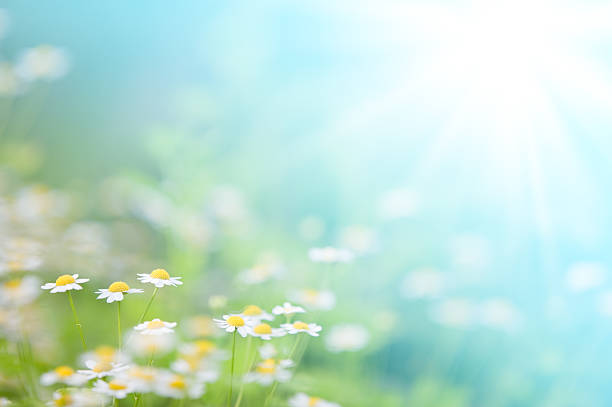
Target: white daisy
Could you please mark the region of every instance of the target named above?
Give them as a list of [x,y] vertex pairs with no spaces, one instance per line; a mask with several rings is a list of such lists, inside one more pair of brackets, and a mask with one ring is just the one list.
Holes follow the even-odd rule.
[[21,306],[26,305],[35,300],[40,293],[39,286],[40,288],[40,281],[35,276],[27,276],[20,279],[18,278],[7,281],[0,285],[0,305],[11,306]]
[[205,388],[205,384],[196,378],[192,377],[188,377],[170,372],[163,372],[160,376],[158,383],[155,389],[155,393],[161,396],[177,399],[182,399],[186,397],[193,399],[199,398],[204,394]]
[[141,335],[138,331],[133,331],[129,335],[126,341],[127,346],[131,354],[144,358],[149,358],[153,355],[158,356],[165,355],[174,349],[175,341],[176,343],[175,335]]
[[282,324],[281,327],[283,328],[290,334],[297,334],[301,332],[305,332],[312,336],[319,336],[318,332],[322,331],[322,327],[314,323],[309,324],[299,321],[295,321],[297,322]]
[[[63,389],[62,391],[55,391],[53,394],[53,400],[46,403],[46,405],[53,407],[66,406],[74,406],[75,404],[73,397],[67,389]],[[0,403],[0,407],[4,405]]]
[[247,373],[244,377],[244,381],[248,383],[251,382],[256,382],[264,386],[268,386],[275,382],[285,382],[289,381],[292,375],[290,371],[286,369],[295,365],[290,359],[277,361],[271,358],[263,361],[257,365],[254,371]]
[[248,322],[260,322],[261,320],[265,320],[272,321],[274,318],[274,316],[264,311],[259,307],[255,305],[248,305],[240,315]]
[[305,311],[302,307],[296,306],[293,305],[288,302],[286,302],[281,306],[275,306],[272,311],[273,314],[278,315],[292,315],[296,313],[304,313]]
[[277,353],[275,346],[270,343],[266,343],[265,345],[261,346],[258,350],[260,355],[262,359],[266,359],[273,358]]
[[183,277],[171,277],[167,271],[163,269],[155,269],[149,274],[137,274],[139,281],[143,283],[149,283],[153,284],[158,288],[166,286],[175,286],[184,284],[179,280]]
[[340,407],[340,405],[336,403],[330,402],[322,399],[318,397],[313,397],[309,396],[304,393],[298,393],[288,400],[289,407]]
[[106,299],[106,303],[111,303],[115,301],[122,301],[124,297],[124,294],[142,293],[145,291],[141,289],[133,289],[129,287],[126,283],[121,281],[117,281],[112,283],[107,289],[100,289],[95,293],[100,295],[96,299]]
[[140,324],[133,328],[141,333],[139,334],[146,335],[161,335],[174,333],[174,329],[178,323],[174,322],[166,322],[156,318],[151,321],[147,321]]
[[352,261],[355,255],[349,250],[345,249],[341,249],[330,247],[325,247],[323,248],[314,248],[310,249],[308,253],[310,260],[314,262],[329,263],[347,263]]
[[78,370],[77,372],[87,377],[88,380],[95,378],[99,379],[108,376],[114,376],[123,371],[127,370],[129,366],[118,363],[108,362],[97,362],[93,360],[89,360],[84,363],[89,370]]
[[305,289],[303,290],[297,291],[290,293],[289,299],[305,306],[310,310],[317,310],[326,311],[330,310],[335,306],[336,300],[334,293],[326,290],[320,291],[309,289]]
[[248,331],[249,335],[253,336],[258,337],[264,340],[269,340],[273,337],[280,337],[285,335],[286,331],[281,328],[272,328],[269,324],[265,323],[259,323],[252,326],[248,326]]
[[95,392],[91,389],[85,388],[75,389],[70,392],[75,407],[93,407],[106,406],[109,402],[108,397],[104,394],[99,393]]
[[71,367],[67,366],[59,366],[53,370],[45,373],[41,375],[40,380],[41,384],[45,386],[49,386],[58,383],[62,383],[71,386],[79,386],[83,384],[87,381],[87,377],[75,372]]
[[47,283],[40,288],[47,290],[51,289],[50,293],[65,292],[71,290],[81,290],[82,288],[80,284],[90,281],[88,280],[90,279],[78,278],[79,274],[67,275],[68,274],[59,276],[54,283]]
[[98,379],[94,385],[93,390],[94,391],[111,396],[117,399],[123,399],[129,394],[135,391],[134,387],[129,381],[122,378],[116,378],[108,382]]
[[147,393],[151,392],[155,389],[159,375],[159,369],[151,367],[133,366],[122,375],[122,379],[129,381],[134,388],[134,391],[140,393]]
[[81,355],[80,360],[83,365],[87,360],[92,360],[97,363],[126,363],[130,361],[130,359],[128,355],[110,346],[103,345],[97,347],[92,351],[87,352]]
[[248,327],[244,318],[240,315],[234,314],[229,315],[224,315],[222,320],[217,319],[213,319],[213,320],[217,326],[223,329],[227,332],[233,332],[237,330],[242,337],[246,337],[248,333]]

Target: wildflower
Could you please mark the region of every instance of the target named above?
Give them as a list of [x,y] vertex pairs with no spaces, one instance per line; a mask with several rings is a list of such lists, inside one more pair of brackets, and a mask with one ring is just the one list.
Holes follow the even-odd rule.
[[38,269],[42,264],[42,258],[37,255],[32,255],[20,253],[11,253],[9,254],[3,254],[0,258],[0,275],[7,272],[28,271],[34,271]]
[[335,306],[336,300],[334,293],[327,290],[320,291],[309,289],[302,290],[291,293],[289,298],[297,303],[304,305],[310,310],[317,310],[326,311],[331,310]]
[[344,249],[333,248],[328,246],[323,248],[314,248],[310,249],[308,253],[310,260],[314,262],[329,263],[347,263],[353,261],[354,255],[350,250]]
[[331,328],[325,339],[326,348],[331,352],[354,351],[360,350],[368,343],[370,336],[368,331],[363,326],[355,324],[343,324],[341,325],[337,325]]
[[85,279],[83,278],[79,279],[77,274],[69,275],[68,274],[59,276],[54,283],[47,283],[40,288],[47,290],[51,289],[50,293],[65,292],[71,290],[82,290],[81,284],[89,281],[89,279]]
[[103,394],[95,392],[93,390],[85,388],[75,389],[70,392],[71,397],[73,401],[73,405],[76,407],[95,407],[104,406],[108,404],[108,397]]
[[184,284],[180,281],[181,277],[171,277],[167,271],[163,269],[155,269],[149,274],[137,274],[139,281],[143,283],[150,283],[154,285],[158,288],[166,286],[175,286]]
[[174,335],[142,335],[134,331],[129,337],[127,341],[127,345],[131,353],[139,357],[148,358],[152,355],[165,355],[173,349],[175,344],[175,340]]
[[217,332],[215,328],[215,324],[209,316],[200,315],[194,316],[186,320],[182,325],[190,336],[191,337],[204,337],[209,336]]
[[53,400],[46,403],[49,406],[56,407],[60,407],[71,406],[75,405],[74,400],[70,393],[66,390],[61,391],[55,391],[53,394]]
[[133,328],[139,332],[143,335],[162,335],[167,334],[174,333],[174,329],[178,323],[174,322],[166,322],[157,318],[140,324]]
[[248,327],[248,333],[252,336],[258,337],[264,340],[269,340],[273,337],[280,337],[286,335],[286,330],[279,328],[272,328],[269,324],[265,323],[259,323]]
[[98,362],[91,360],[89,360],[84,363],[89,370],[78,370],[78,373],[87,377],[88,380],[95,378],[99,379],[108,376],[114,376],[123,371],[127,370],[128,366],[119,363],[107,362]]
[[215,364],[211,364],[206,358],[199,358],[196,356],[182,355],[170,365],[172,370],[182,374],[196,374],[201,382],[213,382],[217,380],[219,376],[219,372]]
[[249,322],[260,322],[261,320],[265,320],[272,321],[274,318],[274,316],[264,311],[259,307],[255,305],[248,305],[240,315]]
[[248,333],[248,328],[245,319],[240,315],[234,314],[229,315],[224,315],[222,320],[217,319],[213,319],[213,320],[217,326],[223,329],[227,332],[232,332],[237,331],[242,337],[246,337]]
[[305,332],[312,336],[319,336],[318,332],[322,331],[322,327],[314,323],[309,324],[299,321],[295,321],[297,322],[282,324],[281,327],[283,328],[290,334],[297,334],[301,332]]
[[134,392],[134,387],[129,381],[122,378],[115,378],[108,383],[102,380],[98,379],[94,385],[93,391],[94,391],[111,396],[117,399],[123,399],[129,394]]
[[96,299],[106,299],[106,303],[111,303],[115,301],[122,301],[124,297],[124,294],[142,293],[145,291],[141,289],[133,289],[129,287],[126,283],[121,281],[117,281],[112,283],[107,289],[99,289],[95,294],[100,294]]
[[251,382],[255,382],[265,386],[271,385],[274,381],[281,382],[285,382],[289,381],[291,377],[291,372],[286,369],[295,365],[290,359],[277,361],[275,359],[269,358],[258,364],[253,372],[247,373],[244,377],[244,381],[248,383]]
[[41,45],[36,47],[27,49],[23,52],[18,61],[16,69],[19,76],[28,81],[32,81],[40,79],[45,80],[52,80],[57,79],[66,74],[69,68],[69,64],[67,55],[65,51],[59,48],[48,45]]
[[129,381],[134,388],[134,391],[140,393],[147,393],[152,391],[155,389],[159,375],[159,370],[152,367],[133,366],[126,371],[122,377]]
[[218,349],[216,345],[212,342],[207,340],[198,340],[193,342],[184,344],[180,347],[179,352],[182,356],[192,357],[199,358],[206,358],[212,360],[221,360],[225,359],[227,355],[226,351]]
[[37,277],[27,276],[26,277],[9,280],[0,285],[0,304],[2,305],[21,306],[26,305],[34,301],[40,293],[39,289],[40,283]]
[[278,315],[282,315],[282,314],[290,316],[296,313],[304,313],[305,311],[302,307],[296,306],[294,306],[288,302],[286,302],[281,306],[275,306],[272,311],[273,314]]
[[47,386],[52,385],[56,383],[62,383],[71,386],[79,386],[86,382],[87,378],[80,374],[75,372],[71,367],[67,366],[59,366],[53,370],[45,373],[41,375],[40,380],[41,384]]
[[161,374],[155,390],[157,394],[162,396],[177,399],[181,399],[187,397],[193,399],[201,397],[204,393],[205,389],[204,383],[196,378],[184,376],[180,374],[176,374],[169,372],[165,372]]
[[330,402],[322,399],[318,397],[311,397],[303,393],[298,393],[288,400],[289,407],[340,407],[340,405],[336,403]]
[[258,348],[259,353],[262,358],[262,359],[266,359],[273,358],[277,353],[276,348],[270,343],[266,343],[266,344]]
[[87,360],[92,360],[97,363],[125,363],[129,361],[129,357],[124,353],[110,346],[103,345],[99,346],[92,351],[84,353],[80,359],[84,365]]

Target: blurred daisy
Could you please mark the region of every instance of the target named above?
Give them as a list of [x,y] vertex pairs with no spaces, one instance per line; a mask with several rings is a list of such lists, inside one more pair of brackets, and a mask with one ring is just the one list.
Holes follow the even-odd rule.
[[166,322],[156,318],[151,321],[147,321],[140,324],[133,328],[139,332],[143,335],[161,335],[174,333],[174,329],[178,323],[174,322]]
[[90,389],[83,388],[79,389],[75,389],[70,392],[75,407],[93,407],[106,406],[109,401],[107,396],[103,394],[97,393]]
[[335,306],[336,300],[335,295],[330,291],[324,290],[320,291],[309,289],[306,289],[292,292],[289,296],[290,299],[295,302],[303,305],[312,310],[317,310],[326,311],[331,310]]
[[255,325],[248,327],[248,332],[251,336],[258,337],[264,340],[269,340],[273,337],[280,337],[285,335],[286,331],[281,328],[272,328],[269,324],[265,323],[260,323]]
[[281,324],[281,327],[286,330],[290,334],[297,334],[301,332],[305,332],[312,336],[319,336],[319,333],[322,329],[322,327],[314,323],[309,324],[299,321],[295,321],[297,322],[291,323]]
[[347,263],[353,261],[354,255],[350,250],[344,249],[333,248],[328,246],[323,248],[313,248],[309,250],[308,255],[311,261],[315,262],[328,263]]
[[278,315],[292,315],[298,313],[303,313],[306,311],[301,307],[292,305],[291,303],[287,302],[286,302],[281,306],[275,306],[272,311],[273,314]]
[[142,393],[146,393],[151,392],[155,389],[157,382],[159,374],[159,370],[155,368],[151,367],[133,366],[128,369],[124,374],[126,379],[129,381],[134,388],[134,392]]
[[71,290],[82,290],[81,284],[89,281],[89,279],[85,279],[83,278],[79,279],[77,274],[69,275],[68,274],[59,276],[54,283],[47,283],[40,288],[47,290],[51,290],[50,293],[65,292]]
[[241,315],[231,314],[229,315],[223,315],[222,320],[217,319],[213,319],[213,320],[217,326],[223,329],[227,332],[233,332],[237,330],[242,337],[246,337],[248,333],[248,328],[244,319]]
[[94,391],[111,396],[117,399],[123,399],[129,394],[135,392],[134,386],[130,382],[130,381],[123,378],[115,378],[109,382],[98,379],[94,385],[93,390]]
[[191,337],[204,337],[212,335],[217,332],[214,323],[210,317],[202,315],[199,315],[188,318],[182,325],[187,333]]
[[18,253],[12,253],[8,254],[2,254],[0,257],[0,274],[8,272],[13,272],[34,271],[40,268],[43,262],[41,257],[39,255]]
[[275,359],[269,358],[258,364],[253,372],[248,372],[244,377],[244,381],[248,383],[253,382],[259,383],[260,385],[267,386],[271,385],[274,381],[281,382],[286,382],[290,380],[292,375],[290,371],[286,369],[295,365],[290,359],[277,361]]
[[213,360],[223,360],[227,355],[226,351],[217,348],[217,347],[213,342],[206,340],[199,340],[181,345],[179,349],[180,355],[185,356],[189,356],[199,358],[207,358]]
[[142,335],[135,331],[131,334],[130,334],[126,343],[131,354],[144,358],[150,358],[152,354],[157,356],[166,354],[174,349],[175,341],[175,335]]
[[266,343],[266,344],[260,347],[259,347],[258,351],[262,359],[266,359],[273,358],[277,353],[275,346],[270,343]]
[[271,262],[269,263],[261,263],[244,270],[237,275],[237,280],[242,283],[250,285],[256,284],[260,284],[273,278],[277,278],[286,270],[283,264],[279,262]]
[[80,359],[84,365],[87,360],[92,360],[97,363],[125,363],[130,361],[129,357],[124,353],[117,350],[117,349],[110,346],[103,345],[99,346],[92,351],[87,352],[82,355]]
[[180,281],[181,277],[171,277],[167,271],[163,269],[155,269],[149,274],[137,274],[139,281],[143,283],[150,283],[154,285],[158,288],[166,286],[175,286],[184,284]]
[[34,301],[40,293],[40,281],[35,276],[27,276],[20,279],[14,279],[4,282],[0,287],[0,304],[7,306],[21,306],[26,305]]
[[41,45],[36,47],[27,49],[20,56],[16,66],[16,70],[19,76],[27,81],[42,80],[52,80],[57,79],[63,76],[68,72],[69,66],[68,58],[66,52],[59,48],[48,45]]
[[163,372],[160,376],[158,383],[155,389],[156,394],[165,397],[177,399],[182,399],[186,397],[193,399],[201,397],[204,393],[205,389],[204,383],[192,377],[187,377],[182,375],[169,372]]
[[[65,389],[61,391],[55,391],[53,394],[53,400],[46,403],[49,406],[61,407],[70,406],[75,406],[74,400],[69,391]],[[0,406],[2,406],[1,402]]]
[[227,304],[227,297],[223,295],[214,295],[209,297],[208,302],[209,307],[213,309],[219,309],[224,308]]
[[366,346],[369,340],[370,336],[369,332],[363,326],[355,324],[344,324],[333,326],[325,337],[325,344],[327,349],[331,352],[356,351],[361,349]]
[[67,366],[59,366],[53,370],[45,373],[41,375],[40,380],[41,384],[46,386],[52,385],[58,383],[62,383],[71,386],[79,386],[83,384],[87,381],[86,377],[80,374],[75,372],[71,367]]
[[340,405],[336,403],[330,402],[322,399],[318,397],[311,397],[303,393],[298,393],[288,400],[289,407],[340,407]]
[[126,283],[121,281],[117,281],[112,283],[107,289],[100,289],[94,293],[99,294],[98,299],[106,299],[106,303],[111,303],[115,301],[122,301],[124,298],[124,294],[142,293],[145,291],[141,289],[133,289],[129,287]]
[[271,321],[274,319],[274,316],[264,311],[259,307],[255,305],[248,305],[240,315],[248,322],[258,322],[262,320],[266,320]]
[[210,362],[210,360],[205,358],[200,358],[193,355],[183,355],[171,363],[171,369],[177,373],[193,375],[193,374],[197,375],[200,381],[205,382],[213,382],[217,380],[219,376],[219,372],[215,363]]
[[11,405],[13,403],[10,400],[4,397],[0,397],[0,407],[7,407]]
[[108,376],[114,376],[121,372],[126,370],[130,367],[119,363],[107,362],[98,362],[91,360],[89,360],[84,363],[88,369],[86,370],[78,370],[78,373],[85,376],[89,380],[95,378],[99,379]]

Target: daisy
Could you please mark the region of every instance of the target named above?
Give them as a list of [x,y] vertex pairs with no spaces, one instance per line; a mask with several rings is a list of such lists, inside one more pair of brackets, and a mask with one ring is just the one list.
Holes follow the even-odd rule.
[[267,387],[274,382],[288,382],[292,375],[292,373],[286,369],[295,365],[290,359],[277,361],[271,358],[265,360],[258,364],[253,372],[247,373],[244,377],[244,381],[248,383],[255,382]]
[[285,335],[286,331],[281,328],[272,328],[269,324],[265,323],[260,323],[253,326],[249,326],[248,333],[252,336],[258,337],[264,340],[269,340],[273,337],[280,337]]
[[296,306],[294,306],[288,302],[286,302],[281,306],[275,306],[272,311],[273,314],[278,315],[292,315],[296,313],[304,313],[305,311],[302,307]]
[[151,321],[147,321],[140,324],[133,328],[137,331],[140,331],[140,334],[145,335],[162,335],[167,334],[174,333],[174,329],[178,323],[174,322],[166,322],[156,318]]
[[150,358],[151,355],[160,356],[167,354],[174,349],[175,341],[175,335],[143,335],[135,331],[128,337],[126,342],[131,354],[144,358]]
[[55,407],[66,406],[71,406],[75,405],[74,400],[70,393],[64,389],[61,391],[55,391],[53,394],[53,400],[46,403],[49,406]]
[[77,370],[78,373],[87,377],[87,380],[92,380],[90,379],[96,378],[100,379],[107,376],[114,376],[123,371],[127,370],[130,367],[119,363],[107,362],[97,362],[93,360],[89,360],[84,363],[89,370]]
[[143,283],[149,283],[153,284],[158,288],[166,286],[175,286],[184,284],[179,280],[183,277],[171,277],[166,270],[162,269],[155,269],[149,274],[137,274],[139,281]]
[[309,289],[304,289],[296,292],[292,292],[289,298],[297,303],[304,305],[310,310],[317,310],[326,311],[330,310],[335,306],[336,300],[334,293],[326,290],[320,291]]
[[237,330],[242,337],[246,337],[248,333],[248,327],[244,319],[241,315],[232,314],[230,315],[224,315],[222,320],[217,319],[213,319],[213,320],[217,326],[223,329],[227,332],[233,332]]
[[184,376],[180,374],[175,374],[171,372],[163,372],[160,377],[157,385],[155,389],[156,394],[165,397],[177,399],[182,399],[186,397],[193,399],[199,398],[204,394],[205,388],[204,383],[196,378]]
[[240,315],[249,321],[258,322],[262,320],[266,320],[271,321],[274,319],[274,316],[264,311],[259,307],[255,305],[248,305]]
[[95,294],[100,294],[96,299],[106,299],[106,303],[111,303],[115,301],[122,301],[124,297],[124,294],[142,293],[145,291],[141,289],[133,289],[129,287],[126,283],[121,281],[117,281],[112,283],[107,289],[99,289]]
[[212,342],[207,340],[198,340],[193,342],[192,342],[181,345],[179,352],[182,356],[186,356],[200,358],[204,358],[212,360],[224,360],[227,356],[227,352],[223,350],[218,349],[216,345]]
[[128,369],[124,374],[126,380],[130,382],[134,388],[134,391],[140,393],[146,393],[151,392],[155,389],[157,381],[159,374],[159,370],[155,368],[151,367],[134,366]]
[[0,305],[24,306],[30,303],[36,299],[40,293],[39,289],[40,285],[40,281],[36,277],[30,276],[19,279],[14,279],[4,282],[0,287]]
[[330,402],[322,399],[318,397],[311,397],[303,393],[298,393],[288,400],[289,407],[340,407],[340,405],[336,403]]
[[134,387],[129,381],[122,378],[116,378],[107,383],[108,382],[98,379],[94,385],[93,390],[94,391],[111,396],[117,399],[123,399],[129,394],[135,391]]
[[219,375],[218,369],[217,369],[215,364],[205,359],[192,356],[181,356],[171,364],[171,369],[177,373],[186,374],[196,374],[201,381],[206,382],[213,382],[217,380]]
[[305,332],[312,336],[319,336],[318,332],[322,331],[322,327],[314,323],[309,324],[299,321],[295,321],[297,322],[282,324],[281,327],[283,328],[290,334],[297,334],[301,332]]
[[58,383],[62,383],[71,386],[79,386],[83,384],[87,381],[86,377],[80,374],[75,372],[71,367],[67,366],[59,366],[53,370],[45,373],[41,375],[40,380],[41,384],[46,386],[52,385]]
[[97,363],[126,363],[130,361],[129,356],[122,352],[110,346],[103,345],[99,346],[92,351],[87,352],[81,355],[80,359],[82,364],[89,360],[92,360]]
[[210,336],[218,332],[212,320],[209,316],[202,315],[198,315],[190,318],[185,321],[182,325],[190,336],[194,338],[199,337],[205,337]]
[[275,347],[270,343],[266,343],[265,345],[261,346],[258,350],[260,355],[262,359],[266,359],[273,358],[277,353],[277,351]]
[[78,278],[78,274],[69,275],[68,274],[59,276],[54,283],[47,283],[40,288],[47,290],[51,289],[50,293],[65,292],[71,290],[82,290],[81,283],[89,282],[89,279]]
[[325,247],[323,248],[313,248],[309,250],[308,255],[311,261],[315,262],[328,263],[347,263],[352,261],[355,255],[349,250],[345,249],[341,249],[330,247]]

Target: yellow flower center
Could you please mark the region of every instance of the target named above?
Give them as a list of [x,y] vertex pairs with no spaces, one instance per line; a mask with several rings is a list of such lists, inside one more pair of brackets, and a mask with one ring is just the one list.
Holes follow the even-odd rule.
[[99,373],[108,371],[112,369],[112,365],[109,363],[103,362],[95,365],[92,369],[94,372]]
[[266,374],[273,374],[275,371],[276,367],[275,360],[273,359],[266,359],[256,367],[256,371],[259,373]]
[[119,281],[115,282],[114,282],[109,286],[108,290],[111,292],[124,292],[129,290],[129,287],[125,282]]
[[305,323],[300,321],[297,321],[293,323],[293,327],[296,329],[303,330],[307,330],[308,328],[308,324]]
[[321,399],[322,398],[316,397],[309,397],[308,406],[311,407],[315,407]]
[[147,328],[150,329],[157,329],[162,328],[165,326],[163,321],[159,320],[154,320],[147,323]]
[[75,279],[70,275],[63,275],[59,277],[58,277],[55,283],[57,287],[58,286],[64,286],[68,284],[75,283]]
[[115,355],[115,349],[109,346],[100,346],[95,349],[95,353],[102,361],[109,362],[113,360]]
[[54,400],[54,405],[58,407],[63,407],[71,405],[73,400],[69,394],[63,394],[58,398]]
[[14,290],[18,289],[21,285],[21,280],[19,279],[12,279],[14,280],[10,280],[4,283],[4,287],[10,290]]
[[154,375],[148,370],[143,369],[141,368],[135,367],[130,370],[130,375],[137,378],[147,381],[151,381],[154,379]]
[[184,380],[181,376],[175,376],[174,380],[170,382],[169,386],[176,389],[184,389],[186,386],[186,384]]
[[68,366],[59,366],[54,370],[57,375],[63,378],[73,375],[74,371],[73,369]]
[[307,289],[303,291],[303,292],[307,300],[311,302],[316,300],[319,294],[318,291],[310,289]]
[[243,318],[239,316],[232,316],[227,319],[227,323],[231,326],[238,327],[244,326],[245,324],[245,322]]
[[271,326],[269,324],[263,323],[254,327],[253,331],[257,334],[271,334],[272,332]]
[[248,305],[243,312],[244,315],[249,316],[254,316],[262,314],[262,309],[255,305]]
[[204,340],[200,340],[195,342],[195,347],[196,345],[197,352],[199,355],[203,355],[208,353],[214,349],[215,348],[215,344],[210,341]]
[[108,385],[109,389],[114,390],[123,390],[127,388],[127,386],[126,385],[116,381],[112,381],[108,383]]
[[162,269],[154,269],[150,274],[151,277],[154,278],[158,279],[169,280],[170,278],[170,276],[166,270]]

